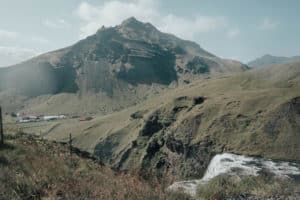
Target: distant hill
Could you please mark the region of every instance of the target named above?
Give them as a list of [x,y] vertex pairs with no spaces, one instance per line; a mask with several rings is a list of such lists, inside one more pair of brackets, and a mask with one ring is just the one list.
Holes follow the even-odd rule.
[[290,62],[295,62],[300,61],[300,56],[286,57],[282,57],[274,56],[267,54],[263,56],[254,60],[249,62],[248,65],[248,66],[253,67],[260,67],[267,66],[275,64],[282,64]]
[[[189,83],[195,79],[226,73],[242,72],[249,67],[236,61],[219,58],[203,49],[196,43],[180,39],[173,35],[161,32],[149,23],[143,23],[132,17],[124,21],[119,26],[98,29],[97,33],[82,40],[72,46],[52,52],[47,53],[16,65],[0,69],[0,104],[2,96],[20,96],[29,99],[47,95],[57,95],[58,106],[72,110],[85,111],[114,110],[131,105],[158,93],[167,88]],[[54,104],[49,101],[41,110],[54,110],[48,106]],[[62,96],[69,96],[73,93],[72,100],[65,101]],[[36,100],[34,104],[38,104],[40,100]],[[89,104],[90,108],[84,107]]]

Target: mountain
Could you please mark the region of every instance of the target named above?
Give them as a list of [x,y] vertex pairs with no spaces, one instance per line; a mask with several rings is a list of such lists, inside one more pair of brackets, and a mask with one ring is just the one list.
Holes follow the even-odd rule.
[[281,64],[291,62],[295,62],[300,61],[300,56],[286,57],[282,57],[274,56],[267,54],[263,56],[254,60],[249,62],[248,65],[248,66],[253,67],[260,67],[267,66],[275,64]]
[[[196,43],[180,39],[175,36],[161,32],[149,23],[143,23],[133,18],[129,18],[117,26],[107,28],[103,27],[94,34],[69,47],[44,54],[19,64],[5,68],[0,68],[0,101],[5,97],[20,96],[19,101],[26,100],[22,107],[11,105],[6,106],[17,109],[25,107],[37,112],[54,111],[61,111],[74,110],[79,112],[88,111],[92,112],[97,111],[107,112],[125,107],[137,103],[166,89],[189,83],[197,78],[206,78],[226,73],[241,72],[249,68],[238,62],[219,58],[203,49]],[[36,105],[32,108],[25,105]],[[66,98],[74,100],[65,101]],[[90,102],[98,102],[97,104]]]

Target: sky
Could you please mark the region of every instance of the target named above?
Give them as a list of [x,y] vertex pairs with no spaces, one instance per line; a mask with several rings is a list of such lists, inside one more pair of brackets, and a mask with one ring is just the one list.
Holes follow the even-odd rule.
[[102,26],[114,26],[119,24],[124,20],[132,16],[143,22],[150,22],[163,32],[171,33],[181,38],[197,42],[204,49],[220,57],[234,59],[245,63],[265,54],[271,54],[277,56],[291,56],[300,55],[300,23],[300,0],[294,0],[166,0],[50,0],[0,0],[0,66],[7,66],[17,63],[46,52],[72,45],[87,36],[93,34]]

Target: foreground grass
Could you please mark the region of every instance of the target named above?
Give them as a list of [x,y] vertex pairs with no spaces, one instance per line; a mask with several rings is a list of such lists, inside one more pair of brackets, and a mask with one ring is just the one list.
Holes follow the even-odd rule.
[[212,199],[216,200],[231,199],[288,199],[295,200],[300,198],[300,183],[296,181],[291,179],[277,178],[267,172],[263,172],[260,176],[244,176],[242,177],[225,175],[221,175],[211,180],[208,184],[199,186],[197,193],[199,199]]
[[[72,199],[135,200],[158,200],[162,199],[175,200],[188,200],[191,198],[181,193],[166,193],[160,184],[155,181],[147,182],[137,175],[121,174],[117,174],[109,168],[100,165],[94,160],[73,154],[71,158],[67,145],[43,140],[30,136],[19,134],[7,139],[6,145],[0,148],[0,199],[4,200],[9,199],[23,200],[30,199],[43,199],[47,200],[58,199]],[[256,199],[296,199],[300,197],[300,183],[298,182],[286,179],[279,179],[265,172],[258,177],[250,176],[241,177],[222,175],[211,180],[207,185],[203,185],[198,188],[198,195],[197,199],[247,199],[253,197]]]
[[158,184],[154,183],[147,183],[137,176],[122,174],[116,174],[110,169],[104,166],[101,166],[91,159],[86,159],[73,154],[71,158],[67,146],[60,144],[37,139],[23,135],[18,135],[7,140],[6,145],[0,149],[0,199],[81,199],[114,199],[118,200],[127,199],[166,199],[168,198]]

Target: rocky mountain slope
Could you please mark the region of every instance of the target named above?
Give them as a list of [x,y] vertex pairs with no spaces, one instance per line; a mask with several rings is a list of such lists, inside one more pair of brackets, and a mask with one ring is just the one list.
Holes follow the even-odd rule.
[[216,153],[229,152],[239,154],[259,156],[277,159],[300,161],[300,148],[300,109],[300,63],[291,63],[252,70],[231,76],[199,80],[187,85],[180,86],[176,89],[168,91],[161,95],[147,100],[142,103],[105,116],[98,116],[93,121],[79,123],[75,120],[70,119],[63,122],[55,122],[44,124],[38,124],[22,126],[23,131],[31,133],[38,133],[47,138],[62,141],[66,141],[70,132],[74,135],[74,144],[79,147],[92,153],[104,162],[114,168],[122,170],[141,171],[146,176],[155,173],[159,177],[167,176],[182,177],[201,177],[207,167],[210,160]]
[[248,66],[253,67],[262,67],[277,64],[282,64],[290,62],[299,62],[300,60],[300,56],[286,57],[282,57],[274,56],[267,54],[263,56],[254,60],[249,62],[248,65]]
[[[219,58],[204,50],[196,43],[180,39],[172,35],[161,32],[149,23],[143,23],[133,18],[129,18],[118,26],[98,29],[97,33],[82,40],[72,46],[52,52],[47,53],[17,65],[0,69],[0,103],[10,102],[6,107],[17,109],[27,108],[31,111],[40,112],[58,110],[66,112],[70,110],[82,112],[87,111],[99,111],[108,112],[140,102],[168,88],[189,83],[195,79],[214,76],[221,74],[245,71],[248,67],[238,62]],[[16,99],[17,103],[8,98]],[[19,102],[24,102],[21,108]],[[67,97],[71,101],[64,101]]]

